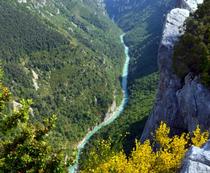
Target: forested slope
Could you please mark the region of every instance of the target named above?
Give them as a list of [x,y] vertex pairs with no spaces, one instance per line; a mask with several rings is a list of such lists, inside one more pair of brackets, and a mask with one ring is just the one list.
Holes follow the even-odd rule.
[[[130,152],[135,144],[135,139],[140,138],[147,118],[151,111],[154,104],[156,94],[156,90],[158,86],[158,74],[157,59],[158,49],[162,33],[165,16],[170,9],[174,7],[175,1],[171,0],[145,1],[124,1],[106,0],[106,8],[110,17],[126,32],[125,41],[127,45],[130,49],[129,53],[131,58],[129,69],[129,103],[120,117],[112,124],[106,128],[102,129],[99,133],[95,135],[95,140],[91,141],[84,153],[90,153],[89,150],[93,145],[97,146],[97,140],[103,139],[107,140],[111,139],[113,148],[117,150],[124,148],[127,154]],[[84,154],[82,162],[85,161],[86,156]]]
[[[29,1],[26,3],[18,3],[14,0],[0,0],[0,57],[5,73],[5,82],[14,94],[17,99],[21,97],[34,99],[33,110],[37,115],[43,114],[47,116],[53,113],[58,114],[57,133],[58,141],[62,140],[64,145],[66,140],[66,147],[74,148],[74,145],[82,138],[89,128],[102,121],[107,110],[111,104],[115,93],[118,100],[121,96],[120,82],[119,80],[123,59],[123,48],[120,42],[119,36],[121,32],[104,14],[104,10],[96,5],[91,7],[87,6],[88,2],[68,1]],[[42,117],[33,117],[38,120]],[[67,141],[70,141],[70,146]]]
[[156,0],[158,1],[150,0],[140,0],[126,1],[106,0],[107,10],[111,18],[113,18],[120,28],[127,32],[125,40],[130,49],[131,61],[130,75],[129,79],[134,80],[145,75],[147,75],[157,71],[158,70],[157,65],[157,57],[158,49],[162,33],[162,30],[165,19],[165,16],[169,10],[175,6],[177,0]]

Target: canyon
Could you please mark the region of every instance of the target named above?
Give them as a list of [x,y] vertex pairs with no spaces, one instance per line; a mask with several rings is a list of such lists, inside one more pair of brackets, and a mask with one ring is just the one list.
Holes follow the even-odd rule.
[[[176,46],[187,31],[186,22],[204,1],[200,0],[141,0],[58,0],[1,0],[0,5],[0,22],[1,26],[0,31],[1,35],[0,44],[0,55],[3,71],[5,71],[4,82],[14,95],[13,103],[19,104],[19,98],[32,98],[34,102],[31,108],[33,112],[30,121],[39,122],[55,113],[58,118],[55,131],[53,132],[49,143],[56,149],[62,149],[65,153],[65,163],[72,155],[76,156],[75,164],[69,168],[69,172],[75,172],[79,169],[84,170],[88,163],[90,150],[98,147],[101,141],[109,141],[116,152],[124,151],[128,156],[133,150],[137,139],[143,141],[153,137],[154,132],[163,120],[171,129],[171,135],[178,135],[184,132],[191,132],[199,125],[202,130],[210,130],[210,94],[208,86],[200,82],[201,74],[189,72],[182,78],[178,74],[174,67],[174,51]],[[209,170],[209,141],[201,148],[191,147],[184,160],[182,167],[182,173],[191,172],[196,166],[203,170]],[[210,39],[206,35],[207,45]],[[210,73],[206,70],[207,78]]]

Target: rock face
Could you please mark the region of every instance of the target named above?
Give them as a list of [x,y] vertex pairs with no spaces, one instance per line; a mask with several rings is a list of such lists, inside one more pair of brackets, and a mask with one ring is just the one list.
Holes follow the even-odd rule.
[[18,0],[19,3],[27,3],[27,0]]
[[189,17],[189,13],[190,14],[188,10],[184,9],[174,8],[176,9],[171,10],[171,11],[167,16],[167,20],[165,26],[165,28],[163,32],[163,35],[161,44],[167,47],[171,48],[177,40],[180,35],[183,34],[184,30],[184,28],[182,27],[186,18]]
[[193,12],[197,10],[198,4],[202,4],[203,2],[203,0],[181,0],[181,8],[184,8],[190,11],[191,12]]
[[20,3],[32,3],[34,6],[39,7],[44,7],[46,5],[47,1],[48,0],[17,0],[19,4]]
[[187,130],[191,131],[194,130],[198,123],[202,129],[210,129],[210,93],[203,85],[199,84],[197,78],[192,78],[190,74],[186,76],[184,84],[180,82],[180,79],[173,73],[172,62],[173,46],[178,39],[181,34],[182,36],[184,29],[183,24],[187,17],[189,16],[190,12],[194,12],[197,8],[199,3],[200,4],[204,2],[201,0],[182,0],[178,3],[180,8],[176,8],[171,11],[167,16],[165,27],[162,38],[161,44],[159,48],[158,61],[160,72],[160,79],[158,92],[155,105],[152,113],[149,118],[147,122],[141,139],[144,140],[151,137],[151,133],[158,127],[161,121],[167,122],[167,123],[171,128],[173,133],[179,133]]
[[194,147],[194,146],[190,148],[190,149],[187,153],[182,166],[180,173],[209,173],[210,171],[210,141],[208,141],[202,148]]

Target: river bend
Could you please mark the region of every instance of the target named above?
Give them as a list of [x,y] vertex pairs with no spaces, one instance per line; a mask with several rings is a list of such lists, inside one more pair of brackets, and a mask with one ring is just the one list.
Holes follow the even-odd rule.
[[119,117],[122,112],[123,112],[126,105],[128,101],[128,88],[127,83],[128,79],[129,63],[130,59],[129,54],[129,48],[125,45],[124,40],[125,33],[120,36],[120,40],[123,45],[124,45],[125,61],[123,68],[122,75],[121,74],[122,80],[122,84],[123,98],[120,105],[117,108],[107,120],[96,126],[89,132],[87,134],[84,138],[80,143],[77,148],[78,148],[75,164],[69,167],[69,173],[76,173],[78,169],[78,165],[80,157],[81,152],[82,150],[88,142],[93,135],[98,132],[101,128],[110,124],[118,117]]

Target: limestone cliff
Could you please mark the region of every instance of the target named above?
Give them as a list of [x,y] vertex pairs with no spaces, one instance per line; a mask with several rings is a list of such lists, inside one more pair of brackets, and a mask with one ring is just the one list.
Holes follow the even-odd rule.
[[148,120],[145,127],[144,131],[142,135],[142,140],[149,138],[151,134],[157,127],[161,121],[165,121],[171,128],[173,133],[178,133],[184,131],[192,131],[199,123],[202,129],[209,129],[210,125],[210,91],[206,89],[203,85],[198,82],[197,77],[191,77],[191,74],[188,74],[185,78],[184,85],[180,80],[173,72],[172,63],[173,46],[178,39],[180,35],[182,35],[184,31],[184,22],[191,12],[193,12],[197,9],[198,5],[204,2],[201,0],[181,0],[178,4],[178,8],[173,9],[167,16],[164,30],[163,32],[162,41],[159,48],[158,61],[160,72],[160,79],[158,92],[155,105],[153,111]]
[[210,171],[210,141],[209,141],[201,148],[195,147],[191,147],[187,153],[183,163],[182,168],[180,172],[183,173],[209,173]]

